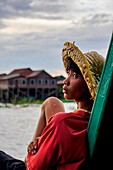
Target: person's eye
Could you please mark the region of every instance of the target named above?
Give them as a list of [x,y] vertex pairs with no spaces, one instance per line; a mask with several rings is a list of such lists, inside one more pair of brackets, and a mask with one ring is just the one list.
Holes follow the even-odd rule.
[[73,76],[74,78],[78,78],[78,74],[76,73],[74,73]]
[[70,72],[68,70],[67,73],[68,77],[70,74]]

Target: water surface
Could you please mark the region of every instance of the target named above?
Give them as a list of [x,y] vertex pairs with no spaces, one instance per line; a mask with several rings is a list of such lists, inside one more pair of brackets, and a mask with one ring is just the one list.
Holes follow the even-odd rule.
[[[25,107],[15,106],[7,108],[8,107],[3,108],[2,106],[0,109],[0,150],[2,150],[15,157],[23,160],[27,152],[26,151],[27,146],[30,141],[32,140],[33,134],[35,130],[38,119],[39,118],[41,105],[31,105],[27,107]],[[77,108],[76,107],[75,103],[65,103],[64,106],[65,104],[66,111],[72,111]]]

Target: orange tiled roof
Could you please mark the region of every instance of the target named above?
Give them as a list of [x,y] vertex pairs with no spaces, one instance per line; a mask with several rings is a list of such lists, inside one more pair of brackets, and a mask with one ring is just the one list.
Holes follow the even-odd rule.
[[29,68],[22,68],[20,69],[16,69],[9,73],[10,74],[19,74],[23,76],[26,76],[32,73],[33,71]]

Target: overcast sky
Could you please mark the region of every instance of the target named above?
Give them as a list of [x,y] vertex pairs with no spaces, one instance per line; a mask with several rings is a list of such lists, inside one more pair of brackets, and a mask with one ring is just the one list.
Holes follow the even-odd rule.
[[113,29],[113,0],[94,0],[96,1],[88,0],[0,0],[0,73],[8,73],[15,69],[21,68],[25,68],[29,67],[34,70],[43,69],[52,75],[63,74],[64,67],[61,58],[61,54],[64,42],[68,41],[73,42],[74,40],[77,47],[84,52],[95,50],[101,54],[106,57],[107,52],[111,36]]

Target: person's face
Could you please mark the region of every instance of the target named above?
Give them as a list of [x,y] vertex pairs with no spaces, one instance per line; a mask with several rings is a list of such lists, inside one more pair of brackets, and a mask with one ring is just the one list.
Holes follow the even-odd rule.
[[72,100],[79,101],[82,95],[85,91],[86,87],[86,83],[82,75],[71,70],[67,71],[68,76],[67,77],[64,81],[63,84],[64,82],[63,88],[64,98],[68,100]]

